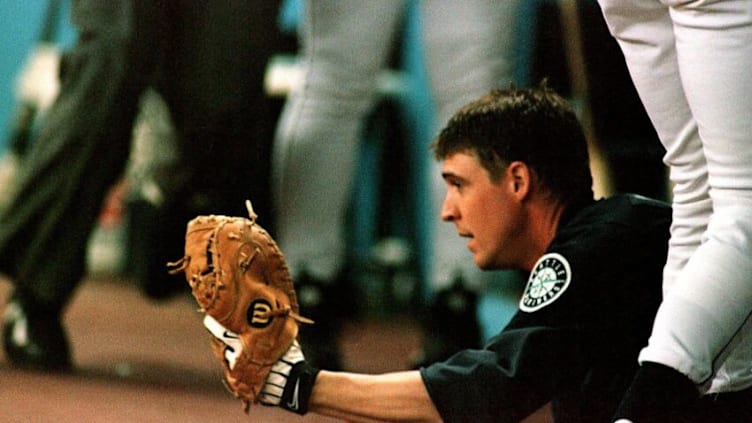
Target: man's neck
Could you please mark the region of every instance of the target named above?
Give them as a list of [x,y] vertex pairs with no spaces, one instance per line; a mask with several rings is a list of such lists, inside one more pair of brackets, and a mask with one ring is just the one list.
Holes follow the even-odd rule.
[[527,270],[531,270],[537,261],[546,251],[556,235],[560,222],[565,210],[564,204],[557,202],[552,202],[546,199],[537,199],[538,204],[530,204],[530,254],[526,262],[526,266]]

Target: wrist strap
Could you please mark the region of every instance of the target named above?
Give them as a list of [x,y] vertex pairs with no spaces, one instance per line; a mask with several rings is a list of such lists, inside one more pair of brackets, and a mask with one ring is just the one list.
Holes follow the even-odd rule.
[[302,415],[306,414],[315,381],[320,369],[314,367],[304,361],[300,361],[293,366],[284,389],[279,406],[286,410]]

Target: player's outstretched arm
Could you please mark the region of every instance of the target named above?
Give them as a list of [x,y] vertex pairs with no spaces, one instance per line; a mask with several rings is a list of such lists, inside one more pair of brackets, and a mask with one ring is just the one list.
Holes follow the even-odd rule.
[[[310,412],[355,423],[389,422],[400,423],[430,423],[442,421],[429,395],[418,371],[395,372],[376,375],[326,371],[311,366],[305,360],[304,354],[297,340],[277,362],[273,364],[257,399],[263,405],[280,407],[288,411],[303,415]],[[232,371],[239,355],[243,355],[245,349],[236,334],[224,327],[211,317],[205,316],[204,325],[223,347],[221,356],[223,361]]]
[[389,422],[438,422],[442,421],[428,394],[418,371],[409,371],[374,375],[321,371],[318,376],[310,400],[309,410],[318,414],[342,419],[354,423]]
[[376,375],[361,375],[321,371],[307,363],[297,340],[298,323],[314,323],[299,315],[296,292],[283,254],[269,234],[255,222],[257,216],[247,201],[249,218],[215,215],[199,216],[187,223],[184,257],[168,265],[172,274],[183,273],[204,316],[203,324],[212,335],[211,346],[223,369],[226,386],[243,404],[246,413],[254,403],[275,406],[300,414],[311,412],[344,419],[351,422],[442,422],[418,371]]

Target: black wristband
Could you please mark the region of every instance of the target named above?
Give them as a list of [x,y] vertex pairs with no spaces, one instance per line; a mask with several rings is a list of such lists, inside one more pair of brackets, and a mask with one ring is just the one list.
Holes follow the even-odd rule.
[[691,380],[686,376],[670,367],[658,363],[644,362],[641,366],[620,404],[613,420],[624,418],[636,423],[678,422],[682,421],[680,415],[687,412],[688,410],[699,397],[699,391]]
[[284,388],[280,404],[283,409],[302,415],[306,414],[315,381],[320,369],[314,367],[304,361],[300,361],[293,366],[291,370]]

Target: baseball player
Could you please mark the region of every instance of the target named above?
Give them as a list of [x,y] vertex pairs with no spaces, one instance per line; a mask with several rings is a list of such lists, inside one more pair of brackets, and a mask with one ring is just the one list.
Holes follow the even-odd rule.
[[705,395],[704,421],[752,421],[752,323],[750,316],[752,307],[752,167],[752,2],[745,0],[707,1],[599,0],[611,32],[620,44],[636,88],[666,150],[664,161],[669,167],[673,191],[673,223],[663,282],[664,298],[656,317],[649,344],[639,355],[641,369],[617,417],[637,423],[660,420],[653,417],[659,409],[681,408],[699,394]]
[[[248,327],[221,316],[227,313],[207,313],[204,324],[214,336],[215,349],[227,373],[229,385],[254,394],[243,398],[302,414],[312,412],[356,422],[390,421],[517,422],[549,403],[556,422],[608,422],[638,367],[636,355],[646,342],[661,293],[661,275],[666,256],[671,210],[667,204],[633,195],[622,195],[594,201],[585,135],[573,111],[562,98],[545,86],[529,89],[495,90],[459,110],[434,142],[434,153],[442,163],[442,175],[447,188],[440,218],[453,224],[480,269],[523,269],[530,274],[516,314],[506,327],[482,349],[461,351],[447,360],[416,370],[376,375],[367,375],[318,369],[307,363],[296,341],[292,345],[263,378],[260,390],[249,389],[258,373],[256,364],[268,358],[255,346],[263,343],[241,341]],[[268,325],[271,316],[284,316],[284,308],[253,314],[254,320]],[[186,274],[192,286],[208,286],[199,279],[205,273],[200,266]],[[291,333],[281,320],[274,332]],[[203,254],[207,247],[185,248]],[[208,303],[205,294],[198,294],[199,302]],[[227,285],[223,292],[233,293],[233,287]]]

